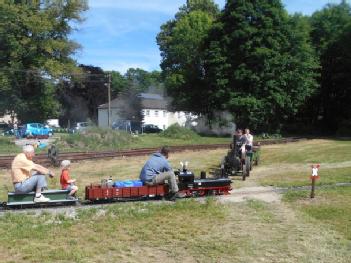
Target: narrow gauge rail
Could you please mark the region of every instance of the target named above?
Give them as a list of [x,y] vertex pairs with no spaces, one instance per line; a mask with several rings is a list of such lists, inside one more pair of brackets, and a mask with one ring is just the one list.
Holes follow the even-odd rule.
[[[73,161],[77,161],[93,159],[113,158],[116,157],[141,156],[150,154],[154,152],[160,148],[140,148],[138,149],[134,149],[115,151],[110,151],[88,152],[60,152],[58,156],[58,161],[66,159]],[[228,143],[224,144],[215,144],[193,145],[172,146],[170,147],[173,152],[179,152],[189,150],[197,151],[198,150],[203,150],[223,148],[227,148],[229,144]],[[286,143],[292,142],[296,142],[301,140],[301,138],[285,138],[283,139],[278,139],[260,140],[255,142],[256,145],[264,145]],[[15,153],[10,155],[0,155],[0,168],[9,168],[14,157],[15,157]],[[39,154],[35,156],[34,161],[42,165],[48,166],[52,164],[47,154]]]

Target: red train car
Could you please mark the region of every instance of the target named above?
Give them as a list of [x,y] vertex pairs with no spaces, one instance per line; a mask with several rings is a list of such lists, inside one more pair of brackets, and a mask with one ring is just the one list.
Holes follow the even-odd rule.
[[[153,186],[149,186],[145,185],[133,187],[117,187],[109,186],[106,184],[92,184],[86,187],[85,192],[85,199],[94,202],[94,201],[109,200],[133,200],[153,198],[161,198],[166,196],[168,192],[168,184]],[[186,197],[193,197],[211,195],[227,195],[231,189],[231,180],[227,178],[194,179],[194,175],[190,172],[177,172],[179,181],[178,185],[181,192],[185,194]]]

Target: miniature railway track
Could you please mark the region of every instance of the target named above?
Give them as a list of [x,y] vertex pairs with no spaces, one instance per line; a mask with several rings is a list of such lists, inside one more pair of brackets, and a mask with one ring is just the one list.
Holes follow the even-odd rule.
[[[66,159],[73,161],[77,161],[93,159],[99,159],[121,157],[139,156],[148,155],[158,150],[160,148],[146,148],[123,150],[115,151],[83,152],[63,152],[58,154],[58,161]],[[216,144],[198,145],[194,145],[172,146],[170,147],[173,152],[179,152],[189,150],[194,151],[215,149],[222,148],[228,148],[229,143],[224,144]],[[256,144],[262,145],[277,144],[295,142],[302,140],[299,138],[285,138],[281,139],[267,140],[257,141]],[[0,168],[9,168],[14,157],[15,157],[15,153],[11,155],[0,155]],[[37,154],[34,159],[35,162],[45,166],[48,166],[52,164],[47,154]]]

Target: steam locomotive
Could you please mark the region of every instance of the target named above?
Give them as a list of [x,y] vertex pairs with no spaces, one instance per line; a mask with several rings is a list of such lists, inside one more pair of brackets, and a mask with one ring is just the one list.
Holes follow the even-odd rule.
[[[38,207],[57,206],[62,205],[91,204],[105,202],[130,201],[156,199],[163,199],[167,194],[169,189],[167,184],[157,185],[153,186],[145,185],[139,180],[130,180],[113,182],[113,179],[103,180],[97,184],[91,184],[85,187],[85,197],[83,201],[75,200],[67,200],[68,191],[64,190],[49,190],[42,192],[46,197],[50,198],[49,203],[33,203],[35,193],[19,194],[12,192],[8,192],[8,201],[3,204],[3,208],[15,208]],[[210,195],[228,195],[231,189],[231,180],[227,178],[207,178],[205,172],[201,172],[200,178],[195,178],[194,173],[186,169],[184,164],[182,168],[175,172],[178,180],[179,191],[186,197],[200,197]]]

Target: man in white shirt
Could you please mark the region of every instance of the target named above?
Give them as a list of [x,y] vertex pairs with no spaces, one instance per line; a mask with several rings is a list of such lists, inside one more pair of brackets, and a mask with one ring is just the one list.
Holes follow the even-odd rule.
[[244,136],[246,137],[246,150],[251,150],[253,145],[253,135],[250,134],[250,130],[247,128],[246,130],[245,128],[245,132]]

